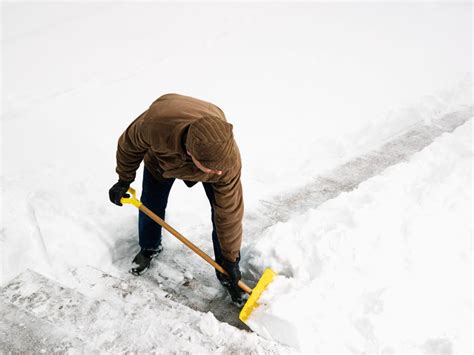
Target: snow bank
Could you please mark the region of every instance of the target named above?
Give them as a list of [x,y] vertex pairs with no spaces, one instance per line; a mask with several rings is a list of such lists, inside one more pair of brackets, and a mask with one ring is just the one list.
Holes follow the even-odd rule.
[[255,270],[271,267],[280,274],[261,298],[264,304],[254,312],[248,323],[254,331],[305,351],[374,353],[413,352],[440,353],[466,353],[471,351],[472,311],[472,195],[471,191],[473,154],[472,147],[472,119],[451,134],[445,134],[407,162],[393,166],[380,175],[365,182],[351,193],[345,193],[302,215],[269,228],[261,238],[249,247],[249,267]]

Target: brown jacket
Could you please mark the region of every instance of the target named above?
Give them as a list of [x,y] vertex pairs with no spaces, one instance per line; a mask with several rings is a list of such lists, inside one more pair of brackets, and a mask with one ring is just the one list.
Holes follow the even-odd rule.
[[222,175],[212,174],[207,174],[198,169],[187,154],[185,145],[187,129],[192,122],[204,116],[213,116],[226,121],[223,111],[213,104],[193,98],[176,94],[168,94],[160,97],[143,113],[135,119],[120,137],[118,142],[116,171],[121,179],[127,181],[135,181],[136,171],[143,159],[147,169],[158,179],[169,178],[175,178],[182,179],[190,187],[199,182],[207,182],[212,183],[215,197],[214,210],[214,216],[218,237],[221,245],[223,256],[230,261],[235,261],[239,254],[242,239],[243,197],[240,178],[241,174],[241,161],[239,153],[237,164],[231,169],[223,171]]

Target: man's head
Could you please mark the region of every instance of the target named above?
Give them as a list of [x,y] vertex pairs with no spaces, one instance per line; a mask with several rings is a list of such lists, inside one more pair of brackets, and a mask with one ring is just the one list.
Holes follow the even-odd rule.
[[186,148],[188,153],[192,158],[197,167],[204,172],[211,173],[222,174],[222,172],[231,168],[237,164],[238,156],[233,135],[233,126],[224,120],[212,116],[201,118],[192,123],[189,128],[186,140]]

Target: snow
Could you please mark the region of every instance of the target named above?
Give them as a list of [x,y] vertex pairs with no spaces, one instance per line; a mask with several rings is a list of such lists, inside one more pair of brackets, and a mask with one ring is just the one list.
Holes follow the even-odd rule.
[[319,352],[424,353],[469,353],[471,348],[472,322],[472,195],[471,191],[473,154],[472,143],[472,119],[451,134],[446,134],[406,162],[390,167],[383,173],[363,183],[355,190],[328,201],[318,208],[267,229],[260,239],[248,247],[248,262],[255,270],[270,265],[279,275],[262,297],[262,305],[251,316],[248,323],[254,331],[304,351]]
[[[284,351],[260,339],[259,334],[304,350],[358,352],[385,351],[465,352],[468,317],[472,309],[466,271],[470,267],[471,220],[466,218],[472,198],[467,192],[471,183],[469,123],[441,139],[421,153],[360,185],[356,192],[344,193],[320,206],[265,229],[258,211],[264,202],[305,185],[326,172],[376,148],[420,123],[430,129],[446,114],[472,106],[471,4],[419,3],[185,3],[8,3],[2,3],[2,59],[1,262],[0,285],[29,268],[67,284],[71,271],[91,265],[110,274],[123,276],[137,248],[137,213],[129,206],[120,209],[108,201],[107,191],[116,180],[115,153],[117,138],[130,122],[161,94],[176,92],[215,102],[233,124],[244,163],[243,182],[246,211],[244,226],[253,225],[265,230],[261,234],[250,228],[244,238],[244,276],[255,276],[269,265],[281,273],[265,297],[276,296],[271,309],[263,308],[252,318],[255,342],[261,351]],[[211,251],[209,204],[201,188],[175,183],[167,211],[167,221],[204,250]],[[174,285],[188,279],[205,284],[193,296],[208,303],[222,296],[211,270],[166,233],[163,258],[154,263],[162,284]],[[197,327],[216,335],[226,326],[208,313],[189,313],[183,305],[174,315],[177,324],[198,318]],[[191,343],[204,351],[217,351],[216,347],[195,337]],[[155,329],[154,336],[177,338],[168,328]],[[226,339],[218,337],[222,352],[234,348]],[[140,193],[141,170],[134,185]]]
[[[70,272],[67,282],[71,288],[28,270],[0,290],[3,302],[11,307],[5,327],[2,320],[2,336],[8,325],[16,325],[14,316],[20,315],[26,322],[19,326],[20,334],[6,334],[15,341],[14,353],[27,350],[32,353],[48,353],[67,350],[70,354],[85,353],[105,353],[109,354],[126,353],[174,353],[178,348],[180,352],[193,353],[214,353],[231,352],[237,349],[244,353],[283,353],[289,350],[278,343],[267,341],[256,334],[242,331],[223,322],[218,322],[211,313],[201,313],[176,302],[161,288],[151,287],[139,279],[121,280],[90,267]],[[0,344],[2,351],[12,350],[3,348],[4,338]],[[42,329],[31,328],[32,323]],[[2,315],[5,309],[1,307]]]

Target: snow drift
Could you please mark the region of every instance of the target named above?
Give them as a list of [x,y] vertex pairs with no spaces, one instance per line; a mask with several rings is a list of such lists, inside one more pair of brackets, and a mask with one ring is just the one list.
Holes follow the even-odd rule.
[[269,228],[260,239],[248,247],[250,268],[258,269],[269,265],[280,274],[261,298],[264,306],[255,309],[248,323],[253,330],[267,337],[282,341],[303,351],[325,352],[388,353],[468,353],[471,345],[472,277],[472,197],[471,193],[473,156],[472,143],[472,119],[451,134],[445,134],[408,161],[389,168],[382,174],[363,183],[353,192],[345,193],[302,215]]

